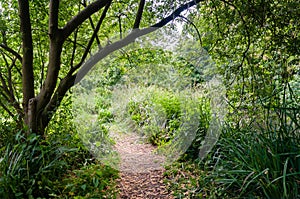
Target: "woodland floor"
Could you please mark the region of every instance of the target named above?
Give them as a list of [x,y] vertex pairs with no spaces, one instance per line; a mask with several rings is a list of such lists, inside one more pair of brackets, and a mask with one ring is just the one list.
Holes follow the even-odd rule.
[[163,182],[164,176],[163,178],[164,169],[162,165],[164,161],[164,157],[158,155],[154,153],[155,147],[142,141],[141,137],[134,133],[130,133],[126,134],[121,134],[117,136],[114,136],[116,142],[115,149],[119,154],[121,159],[120,170],[120,178],[118,182],[119,195],[117,199],[157,199],[162,198],[167,199],[171,199],[173,198],[166,188]]

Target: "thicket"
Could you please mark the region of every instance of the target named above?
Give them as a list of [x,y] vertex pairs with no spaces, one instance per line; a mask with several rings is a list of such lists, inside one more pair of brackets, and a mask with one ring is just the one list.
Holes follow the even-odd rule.
[[23,136],[22,128],[16,135],[18,127],[12,122],[7,126],[8,120],[2,125],[3,135],[1,142],[1,154],[0,167],[1,171],[0,180],[0,197],[9,199],[14,198],[101,198],[105,197],[112,198],[116,196],[116,190],[114,186],[114,181],[118,176],[118,171],[104,165],[96,160],[90,152],[82,142],[72,121],[71,106],[71,101],[69,97],[64,103],[64,109],[60,109],[47,130],[45,137],[39,135],[31,134],[27,137]]

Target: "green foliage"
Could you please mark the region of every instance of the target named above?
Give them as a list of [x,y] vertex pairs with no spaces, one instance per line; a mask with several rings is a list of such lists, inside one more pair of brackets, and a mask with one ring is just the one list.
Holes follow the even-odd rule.
[[213,169],[210,174],[206,182],[209,183],[209,179],[214,179],[216,189],[221,196],[235,196],[242,197],[257,196],[269,198],[295,198],[299,197],[299,186],[297,182],[299,179],[299,166],[300,160],[299,154],[300,150],[299,143],[299,138],[288,137],[282,138],[278,137],[275,132],[270,129],[265,132],[258,133],[254,132],[252,134],[248,132],[230,132],[225,139],[220,140],[220,151],[214,154],[215,158],[212,165]]
[[[299,27],[296,16],[299,16],[299,9],[294,8],[299,6],[299,2],[286,0],[280,1],[266,1],[262,0],[245,2],[237,0],[233,2],[217,0],[204,2],[199,8],[197,12],[190,15],[190,19],[196,24],[201,35],[201,41],[202,45],[209,53],[215,62],[219,72],[223,75],[225,84],[227,88],[227,98],[231,108],[231,124],[235,123],[236,126],[241,125],[245,115],[249,116],[257,117],[259,112],[263,115],[262,103],[266,104],[270,103],[269,97],[275,93],[274,88],[278,88],[286,81],[290,81],[297,78],[299,71],[299,49],[294,48],[299,44]],[[194,29],[187,25],[190,28],[184,29],[185,33],[194,35],[196,37],[197,33]]]
[[199,150],[203,143],[201,142],[203,141],[205,136],[208,129],[211,118],[211,112],[209,102],[210,101],[205,98],[200,98],[199,97],[197,106],[196,108],[199,114],[199,118],[198,120],[199,122],[195,138],[188,149],[187,150],[185,154],[181,159],[181,161],[186,160],[184,161],[191,160],[197,160],[199,157]]
[[19,143],[14,146],[7,146],[0,163],[1,172],[0,185],[0,194],[1,198],[47,198],[51,197],[68,198],[72,198],[81,196],[85,198],[111,198],[115,197],[115,189],[113,181],[117,176],[117,172],[109,167],[104,166],[100,164],[97,165],[93,164],[82,167],[78,170],[67,170],[77,165],[76,161],[82,161],[81,159],[77,159],[79,154],[73,153],[79,150],[75,148],[71,149],[64,146],[56,146],[50,143],[45,142],[38,136],[32,135],[25,140],[18,133],[17,142]]
[[[297,78],[296,81],[288,82],[277,84],[271,96],[265,96],[263,103],[267,103],[263,106],[265,114],[261,114],[261,111],[254,113],[247,109],[245,113],[254,114],[256,118],[244,116],[245,121],[240,121],[240,128],[231,128],[232,117],[228,117],[229,123],[221,135],[219,140],[209,156],[204,161],[199,163],[199,169],[204,171],[196,173],[198,181],[196,186],[190,189],[195,191],[193,192],[184,193],[194,197],[225,198],[299,198],[300,161],[299,112],[299,98],[295,94],[298,90],[292,85],[297,84]],[[171,188],[175,190],[179,195],[185,192],[174,184],[183,178],[176,175],[177,181],[169,183]]]
[[74,170],[67,175],[61,182],[57,183],[57,186],[63,191],[56,197],[75,198],[116,198],[116,188],[114,180],[118,177],[118,172],[107,166],[102,165],[98,164],[92,164],[82,168],[79,170]]
[[[46,132],[45,138],[32,134],[26,138],[22,136],[23,131],[20,131],[14,139],[1,149],[2,158],[0,164],[1,173],[0,174],[0,194],[1,198],[48,198],[52,197],[67,198],[106,198],[112,198],[116,195],[113,181],[117,176],[117,172],[108,167],[102,165],[96,161],[83,143],[72,122],[71,103],[70,98],[66,98],[63,102],[62,107],[57,111]],[[8,133],[13,134],[14,127],[9,125],[4,127],[10,131]]]
[[167,174],[173,176],[173,181],[168,182],[169,186],[178,194],[187,194],[191,197],[226,198],[298,198],[300,189],[299,185],[300,175],[300,147],[299,128],[294,129],[290,126],[277,125],[271,122],[268,126],[257,131],[250,129],[237,130],[228,128],[223,132],[220,139],[210,155],[202,162],[200,162],[198,167],[192,177],[197,179],[197,183],[188,190],[182,189],[185,185],[177,185],[175,183],[186,184],[188,180],[182,181],[183,176],[172,174],[172,170],[176,169],[183,170],[182,172],[187,172],[190,166],[170,168]]
[[62,105],[57,111],[46,130],[46,137],[49,142],[55,145],[63,146],[69,148],[76,148],[76,150],[73,150],[66,154],[65,155],[65,160],[68,165],[72,166],[73,170],[82,167],[85,162],[90,162],[93,158],[89,151],[83,143],[73,122],[72,105],[72,101],[69,95],[62,101]]
[[[61,198],[115,198],[115,188],[114,180],[117,176],[117,172],[111,168],[102,164],[94,159],[98,158],[96,151],[91,150],[89,143],[96,144],[98,149],[105,150],[107,148],[97,145],[109,142],[107,135],[107,128],[103,125],[106,120],[110,120],[111,114],[105,109],[106,105],[101,103],[98,104],[83,100],[79,103],[86,103],[84,104],[74,104],[70,98],[66,98],[63,102],[63,108],[59,109],[48,129],[48,135],[50,139],[61,144],[67,145],[69,147],[76,147],[77,150],[64,155],[70,168],[70,170],[62,176],[61,181],[56,181],[55,186],[58,191],[52,194],[53,196]],[[82,129],[77,126],[72,120],[73,120],[74,111],[70,111],[75,108],[80,110],[88,107],[87,112],[93,116],[99,112],[99,121],[97,115],[93,124],[95,129],[96,130],[86,134],[84,131],[77,132]],[[98,89],[97,92],[101,93],[103,98],[105,98],[110,94],[104,89]],[[89,88],[93,89],[93,83],[91,83]],[[88,86],[85,81],[83,85]]]
[[15,132],[18,132],[20,130],[17,125],[15,121],[10,121],[10,120],[5,118],[0,121],[0,148],[6,147],[7,143],[15,143]]
[[174,137],[180,135],[178,134],[184,121],[189,119],[187,118],[183,118],[183,110],[187,115],[194,111],[198,114],[198,119],[197,123],[199,123],[196,134],[196,138],[189,150],[190,155],[194,156],[199,147],[198,143],[202,141],[209,123],[209,106],[208,101],[200,97],[197,100],[195,107],[188,107],[195,110],[186,110],[187,104],[194,104],[193,99],[189,99],[183,100],[181,94],[154,87],[153,86],[151,91],[146,89],[144,92],[148,92],[149,97],[141,100],[132,99],[127,106],[127,111],[131,119],[134,123],[136,130],[147,136],[150,143],[160,146],[165,144],[172,140]]
[[164,122],[158,131],[152,131],[152,134],[150,138],[150,142],[156,145],[160,145],[168,142],[172,139],[173,139],[176,134],[176,132],[179,128],[181,123],[182,123],[181,118],[182,112],[181,103],[178,95],[166,91],[166,92],[157,93],[156,95],[154,94],[152,99],[151,100],[154,105],[154,107],[158,107],[155,109],[161,109],[165,118],[164,117]]
[[[127,106],[127,110],[131,118],[134,122],[137,130],[146,135],[151,143],[158,146],[169,141],[173,138],[175,131],[179,128],[181,111],[180,104],[178,97],[174,94],[170,92],[166,91],[161,91],[158,89],[150,94],[153,96],[143,101],[130,101]],[[162,115],[159,116],[154,112],[159,109]],[[165,121],[159,121],[157,124],[157,120],[162,119]]]
[[[1,47],[1,89],[0,94],[1,108],[0,140],[1,156],[0,193],[3,198],[67,197],[88,198],[115,197],[110,185],[117,174],[107,166],[89,164],[95,161],[81,139],[105,150],[104,144],[110,143],[107,125],[113,121],[115,116],[110,110],[113,87],[124,80],[126,74],[142,87],[153,86],[154,91],[143,90],[142,95],[148,97],[139,99],[130,99],[124,118],[129,117],[134,125],[134,129],[147,135],[150,142],[159,146],[167,145],[182,129],[183,118],[185,111],[199,113],[197,136],[181,161],[191,160],[193,163],[181,163],[169,169],[168,176],[175,178],[171,185],[176,198],[231,198],[235,197],[292,198],[299,198],[299,120],[300,72],[299,63],[299,2],[286,0],[278,1],[262,0],[245,2],[240,0],[234,1],[213,0],[201,2],[199,9],[191,10],[185,15],[200,28],[197,32],[187,24],[183,26],[183,32],[188,38],[192,35],[199,38],[202,47],[206,49],[215,61],[219,72],[223,75],[227,90],[227,98],[230,108],[227,118],[228,124],[211,154],[197,166],[195,162],[198,156],[198,150],[209,126],[210,114],[209,100],[199,97],[195,109],[182,107],[186,104],[194,104],[193,100],[182,100],[182,95],[176,93],[175,89],[185,89],[188,85],[199,86],[205,80],[204,75],[212,75],[204,69],[212,68],[207,55],[198,64],[188,62],[194,57],[199,58],[198,51],[188,57],[162,50],[145,47],[138,49],[125,48],[99,65],[99,69],[93,71],[91,78],[85,78],[82,82],[78,107],[72,107],[72,102],[67,96],[53,118],[43,138],[32,134],[26,138],[21,136],[23,132],[17,124],[21,111],[14,110],[14,105],[22,103],[21,61],[8,51]],[[32,29],[34,61],[34,91],[38,93],[47,73],[49,40],[48,30],[48,1],[30,1],[30,13]],[[125,35],[134,22],[138,1],[125,0],[113,3],[89,52],[93,52]],[[102,12],[98,12],[85,22],[65,41],[62,51],[59,79],[63,79],[70,69],[81,63],[81,55],[87,50],[86,45],[94,29],[91,21],[98,21]],[[21,44],[21,34],[19,30],[18,4],[16,0],[0,2],[0,43],[19,53]],[[169,5],[176,7],[184,1],[163,1],[158,0],[156,5],[147,1],[140,26],[144,27],[162,18],[168,13]],[[83,9],[84,3],[77,1],[61,1],[59,12],[59,28],[63,27],[73,16]],[[88,134],[81,128],[79,134],[72,121],[72,108],[86,111],[87,115],[80,115],[84,122],[92,119],[93,123]],[[188,77],[186,82],[178,81],[174,83],[172,77]],[[147,37],[150,43],[163,40],[162,38]],[[188,51],[192,49],[188,41],[181,47]],[[197,64],[207,67],[200,68]],[[172,73],[175,69],[179,74]]]
[[72,150],[62,146],[56,146],[45,141],[39,136],[32,134],[26,138],[22,137],[18,132],[16,139],[17,144],[14,145],[8,144],[2,153],[3,157],[0,164],[1,171],[0,186],[0,194],[2,198],[26,198],[49,197],[49,194],[55,191],[53,184],[63,174],[67,168],[67,163],[63,158],[64,154]]

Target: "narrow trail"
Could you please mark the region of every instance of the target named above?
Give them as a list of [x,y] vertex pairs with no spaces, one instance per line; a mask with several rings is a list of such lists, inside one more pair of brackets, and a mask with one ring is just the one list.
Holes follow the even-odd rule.
[[123,134],[113,135],[116,142],[115,149],[119,154],[121,159],[120,170],[120,178],[118,182],[118,186],[120,193],[117,199],[158,199],[162,198],[167,199],[171,199],[173,198],[166,188],[163,182],[163,177],[164,169],[162,165],[164,162],[164,157],[158,155],[154,153],[155,147],[150,144],[143,143],[141,139],[137,134],[133,133],[129,133],[127,134]]

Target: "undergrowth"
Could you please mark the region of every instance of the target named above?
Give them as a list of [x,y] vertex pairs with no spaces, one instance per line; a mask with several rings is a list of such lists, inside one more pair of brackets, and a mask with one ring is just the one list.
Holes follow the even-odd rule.
[[[68,108],[59,109],[50,124],[44,136],[37,135],[32,133],[27,136],[24,135],[24,130],[14,131],[18,128],[11,125],[10,127],[5,126],[6,131],[5,134],[1,134],[0,165],[0,198],[9,199],[20,198],[115,198],[116,195],[115,180],[118,176],[118,172],[111,168],[102,164],[96,160],[82,142],[72,122],[72,115],[70,112],[71,101],[67,98],[64,102],[63,106]],[[11,140],[5,144],[5,143],[7,139]]]
[[[257,132],[252,129],[239,129],[225,128],[219,140],[210,155],[202,162],[190,164],[186,163],[184,167],[180,167],[173,165],[166,174],[171,179],[167,183],[177,198],[185,198],[181,196],[195,197],[220,198],[300,198],[300,146],[299,129],[294,129],[288,133],[284,131],[288,128],[270,126],[266,129],[261,129]],[[186,179],[186,175],[180,174],[188,171],[192,164],[193,166],[192,173],[195,173],[190,180]],[[190,186],[189,191],[183,188],[187,184]],[[174,175],[175,170],[178,175]],[[186,183],[191,181],[194,183]]]
[[82,155],[81,149],[74,148],[70,148],[60,145],[52,144],[44,140],[38,135],[32,134],[26,138],[17,133],[16,140],[17,143],[13,146],[9,144],[4,151],[0,164],[1,173],[0,178],[0,196],[5,199],[20,198],[90,198],[113,198],[115,195],[114,180],[119,175],[116,171],[95,161],[84,164],[82,157],[88,158]]

